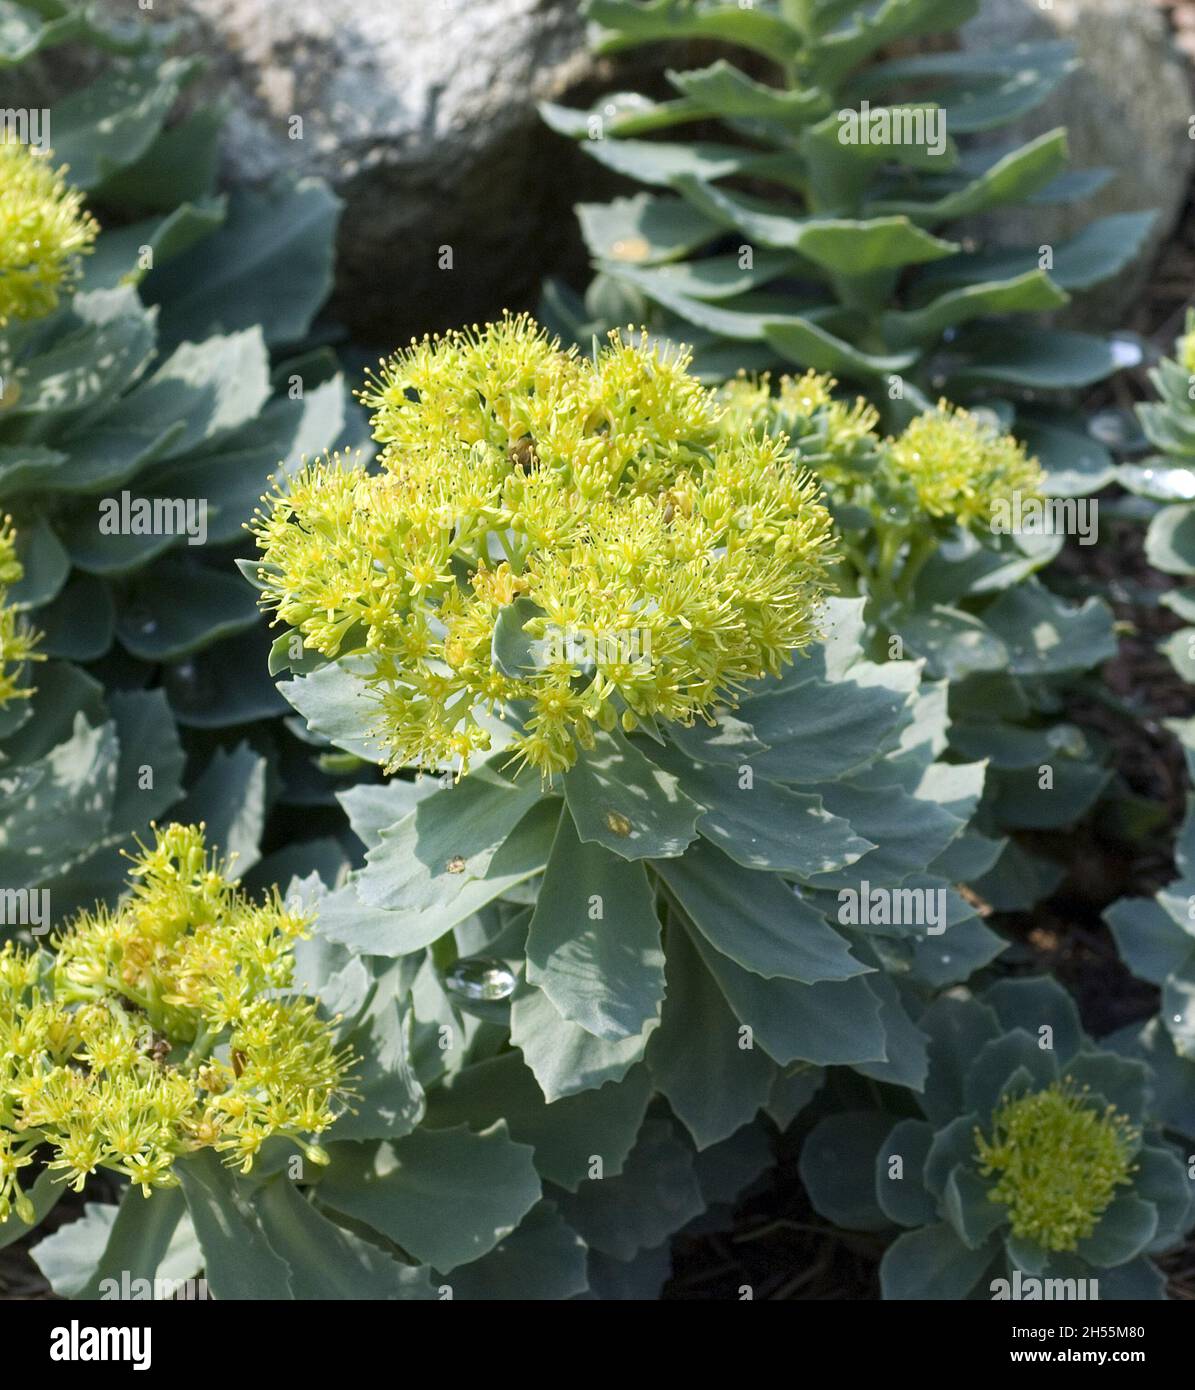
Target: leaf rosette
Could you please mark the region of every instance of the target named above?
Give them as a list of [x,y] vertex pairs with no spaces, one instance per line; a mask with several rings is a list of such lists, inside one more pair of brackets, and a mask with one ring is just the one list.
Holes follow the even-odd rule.
[[1048,977],[1003,980],[975,996],[938,998],[917,1022],[930,1037],[930,1066],[917,1117],[849,1112],[828,1115],[813,1129],[802,1152],[801,1174],[817,1210],[850,1229],[900,1230],[880,1264],[884,1297],[893,1299],[1044,1296],[1010,1291],[1027,1279],[1073,1290],[1044,1297],[1163,1298],[1166,1280],[1151,1258],[1177,1245],[1192,1224],[1192,1196],[1182,1156],[1153,1126],[1153,1073],[1145,1063],[1101,1048],[1084,1035],[1070,996]]

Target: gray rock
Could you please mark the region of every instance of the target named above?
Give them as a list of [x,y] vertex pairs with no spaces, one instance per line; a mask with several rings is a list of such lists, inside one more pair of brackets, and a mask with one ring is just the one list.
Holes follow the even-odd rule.
[[1003,244],[1053,244],[1075,233],[1095,216],[1157,208],[1159,215],[1147,244],[1128,272],[1080,297],[1067,314],[1069,322],[1107,328],[1123,323],[1148,276],[1160,246],[1175,229],[1184,206],[1195,159],[1195,141],[1189,138],[1188,123],[1195,112],[1189,66],[1175,47],[1163,14],[1146,0],[1016,0],[986,0],[981,14],[962,29],[963,46],[980,51],[1044,39],[1065,38],[1075,45],[1082,67],[1016,129],[1000,131],[1001,140],[1026,139],[1058,126],[1068,127],[1073,168],[1104,167],[1116,170],[1116,177],[1094,196],[1070,207],[1036,207],[992,214],[979,220],[980,237]]
[[[155,0],[153,15],[190,21],[182,46],[209,56],[200,98],[232,97],[224,148],[226,175],[235,182],[262,183],[285,171],[321,175],[347,203],[340,232],[335,312],[358,336],[390,344],[397,335],[451,326],[532,302],[544,269],[558,264],[572,228],[571,205],[584,177],[582,156],[541,126],[536,101],[559,98],[595,73],[575,0],[195,0]],[[123,14],[129,0],[106,0],[107,8]]]

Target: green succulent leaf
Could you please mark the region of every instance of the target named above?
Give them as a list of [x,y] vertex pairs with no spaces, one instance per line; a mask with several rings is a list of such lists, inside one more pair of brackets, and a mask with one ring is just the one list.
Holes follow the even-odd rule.
[[102,186],[111,176],[134,165],[152,145],[184,85],[199,71],[194,59],[166,58],[151,52],[117,65],[90,85],[56,103],[53,123],[55,156],[69,165],[72,183],[87,190]]
[[453,1300],[524,1301],[546,1300],[562,1301],[577,1297],[589,1289],[586,1245],[550,1201],[542,1201],[531,1210],[512,1234],[503,1238],[488,1254],[452,1272],[450,1284]]
[[592,749],[582,749],[573,768],[561,779],[565,800],[580,841],[600,846],[626,860],[669,858],[681,855],[697,835],[696,823],[702,809],[683,789],[677,776],[644,755],[640,748],[618,734],[597,733]]
[[615,1041],[601,1039],[561,1015],[543,991],[525,986],[513,996],[510,1031],[512,1045],[521,1050],[548,1103],[602,1086],[611,1081],[622,1081],[634,1065],[642,1059],[649,1038],[659,1025],[659,1017],[650,1017],[639,1035]]
[[253,594],[236,578],[206,567],[180,565],[172,568],[156,567],[151,580],[136,585],[117,616],[116,634],[123,647],[132,655],[148,663],[175,662],[223,638],[247,630],[261,621]]
[[798,42],[797,33],[774,14],[730,4],[716,4],[698,9],[679,0],[646,0],[645,4],[631,0],[586,0],[584,13],[598,28],[595,45],[599,52],[615,52],[644,42],[681,39],[711,39],[738,45],[758,52],[771,59],[791,57]]
[[[777,1067],[759,1049],[744,1046],[740,1024],[683,930],[669,933],[666,969],[667,990],[660,1025],[647,1044],[647,1062],[652,1081],[691,1135],[696,1147],[701,1151],[729,1137],[771,1103]],[[693,1029],[694,1019],[701,1019],[701,1027]]]
[[431,1093],[426,1123],[436,1128],[465,1124],[477,1129],[505,1119],[514,1141],[534,1147],[536,1168],[544,1179],[572,1192],[590,1177],[593,1156],[601,1155],[603,1175],[614,1176],[620,1173],[637,1138],[650,1099],[651,1079],[643,1066],[633,1066],[624,1078],[548,1103],[535,1077],[515,1050],[467,1066]]
[[710,945],[700,932],[690,933],[700,956],[738,1019],[751,1030],[749,1036],[780,1066],[801,1060],[819,1065],[854,1064],[885,1060],[881,1002],[861,977],[804,984],[777,977],[769,979],[744,969]]
[[706,216],[680,197],[642,193],[631,197],[615,199],[610,204],[579,204],[576,210],[585,244],[595,259],[614,263],[652,265],[674,261],[704,245],[720,234],[722,223]]
[[290,1298],[291,1292],[289,1265],[270,1245],[262,1219],[252,1204],[248,1192],[210,1149],[192,1155],[175,1166],[202,1253],[204,1274],[213,1297],[220,1299]]
[[434,1295],[426,1268],[403,1264],[374,1245],[329,1220],[283,1175],[264,1185],[254,1198],[254,1208],[269,1244],[288,1266],[291,1297],[298,1299],[339,1300],[432,1300]]
[[1055,1052],[1038,1044],[1040,1040],[1021,1027],[1017,1027],[984,1045],[972,1062],[965,1081],[964,1102],[968,1109],[985,1118],[994,1111],[1004,1096],[1047,1086],[1058,1078],[1059,1067]]
[[876,1167],[881,1150],[888,1140],[893,1127],[891,1117],[874,1110],[858,1110],[833,1115],[821,1120],[802,1145],[799,1167],[800,1176],[811,1201],[819,1213],[844,1229],[870,1231],[887,1229],[888,1217],[877,1201]]
[[869,968],[853,957],[845,939],[828,923],[820,911],[802,899],[793,887],[776,875],[744,869],[710,845],[700,845],[678,861],[662,861],[654,867],[700,933],[714,950],[748,971],[768,979],[794,980],[811,985],[819,982],[848,980],[866,973]]
[[[191,1280],[202,1267],[202,1257],[181,1190],[159,1190],[147,1199],[139,1191],[127,1189],[118,1205],[85,1204],[83,1216],[43,1239],[33,1250],[36,1261],[59,1297],[96,1300],[114,1291],[105,1284],[116,1285],[115,1297],[125,1297],[125,1280],[132,1291],[135,1281],[146,1280],[152,1288],[157,1281]],[[56,1182],[54,1191],[61,1193],[65,1186]]]
[[703,1210],[706,1204],[697,1181],[692,1151],[667,1120],[650,1118],[645,1121],[636,1144],[620,1175],[582,1183],[575,1194],[561,1194],[559,1202],[563,1216],[590,1247],[626,1261],[642,1250],[653,1248]]
[[1080,1258],[1097,1267],[1108,1268],[1127,1263],[1147,1249],[1158,1228],[1158,1208],[1132,1193],[1118,1195],[1104,1213],[1092,1235],[1080,1241],[1076,1252]]
[[886,1251],[880,1265],[881,1287],[885,1300],[966,1299],[994,1258],[995,1250],[991,1243],[972,1250],[962,1242],[949,1225],[942,1223],[903,1233]]
[[395,1141],[376,1145],[332,1145],[333,1161],[320,1180],[316,1193],[320,1205],[362,1221],[389,1238],[417,1260],[447,1273],[488,1253],[513,1232],[542,1196],[532,1160],[533,1149],[510,1139],[506,1124],[500,1121],[477,1134],[463,1127],[441,1130],[419,1129]]
[[260,192],[241,190],[231,196],[225,225],[198,245],[156,269],[146,287],[154,301],[170,308],[163,321],[165,346],[202,341],[214,334],[229,334],[258,325],[269,347],[301,341],[331,288],[333,237],[342,203],[319,180],[308,178]]
[[569,814],[560,820],[530,924],[527,941],[527,981],[546,992],[561,1016],[611,1043],[639,1036],[650,1021],[658,1017],[664,990],[664,960],[653,891],[643,866],[618,859],[599,844],[580,840]]
[[1007,1212],[1003,1205],[989,1201],[990,1186],[970,1167],[961,1164],[952,1169],[947,1179],[942,1201],[943,1213],[957,1236],[968,1248],[974,1250],[984,1248],[991,1237],[1006,1220]]
[[875,1155],[875,1191],[878,1208],[887,1220],[903,1227],[916,1227],[933,1223],[938,1215],[937,1202],[924,1186],[923,1170],[934,1135],[932,1127],[923,1120],[904,1118],[893,1125]]

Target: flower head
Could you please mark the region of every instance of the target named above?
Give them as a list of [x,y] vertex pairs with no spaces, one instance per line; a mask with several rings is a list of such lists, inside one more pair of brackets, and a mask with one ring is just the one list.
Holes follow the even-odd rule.
[[309,1000],[282,997],[293,981],[293,943],[308,927],[308,917],[291,911],[274,895],[257,904],[244,895],[205,849],[201,827],[172,825],[155,832],[155,844],[134,859],[132,894],[114,911],[85,912],[53,940],[54,957],[6,944],[0,952],[0,1222],[20,1195],[21,1169],[41,1142],[55,1150],[49,1166],[77,1188],[101,1166],[123,1174],[148,1192],[173,1183],[176,1158],[205,1146],[221,1151],[247,1171],[265,1140],[280,1134],[308,1149],[304,1137],[327,1130],[343,1107],[345,1073],[351,1059],[335,1045],[333,1029]]
[[1045,478],[1039,466],[1019,442],[980,415],[945,402],[913,419],[898,436],[882,440],[876,432],[878,412],[860,397],[851,403],[834,396],[835,380],[810,371],[802,378],[781,377],[774,390],[767,376],[754,380],[741,376],[723,387],[720,396],[726,407],[724,427],[789,437],[798,461],[819,476],[833,503],[866,503],[883,510],[894,504],[901,513],[917,513],[969,527],[990,523],[996,503],[1020,494],[1023,500],[1039,497]]
[[518,711],[513,754],[548,776],[568,768],[596,730],[661,718],[690,724],[752,681],[777,670],[815,636],[830,547],[829,519],[811,476],[791,468],[785,438],[723,428],[718,401],[688,373],[688,358],[634,333],[614,334],[592,360],[565,351],[522,315],[470,332],[419,342],[384,365],[363,393],[382,452],[376,473],[339,457],[307,468],[270,499],[254,525],[262,555],[263,601],[322,655],[362,655],[390,765],[460,766],[490,744],[487,713]]
[[78,257],[90,251],[99,229],[94,219],[83,210],[83,195],[66,184],[64,167],[54,168],[50,153],[10,140],[0,140],[0,327],[12,319],[31,319],[45,316],[57,306],[60,291],[77,276]]
[[942,400],[936,409],[916,417],[898,437],[887,442],[887,454],[895,473],[911,485],[920,508],[931,517],[949,517],[964,527],[989,523],[996,501],[1008,501],[1018,492],[1023,499],[1040,497],[1044,481],[1041,468],[1018,441],[977,415]]
[[975,1139],[981,1174],[998,1178],[988,1194],[989,1200],[1008,1206],[1012,1233],[1052,1251],[1072,1251],[1092,1233],[1121,1186],[1130,1183],[1138,1134],[1112,1106],[1097,1108],[1084,1093],[1063,1080],[1043,1090],[1004,1099],[991,1118],[990,1138],[977,1130]]
[[783,434],[789,438],[801,462],[832,488],[848,487],[874,469],[880,441],[875,432],[880,413],[861,397],[850,403],[833,395],[837,382],[831,377],[810,371],[802,377],[781,376],[773,392],[768,374],[754,380],[743,374],[721,388],[720,397],[727,409],[723,420],[728,428],[757,430],[773,436]]

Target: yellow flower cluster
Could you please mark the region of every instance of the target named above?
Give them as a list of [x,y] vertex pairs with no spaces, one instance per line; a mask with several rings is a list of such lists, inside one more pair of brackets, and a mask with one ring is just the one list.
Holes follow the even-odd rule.
[[18,1181],[39,1143],[55,1150],[50,1165],[77,1189],[100,1166],[123,1174],[146,1192],[175,1184],[174,1160],[204,1147],[215,1148],[247,1172],[264,1142],[273,1135],[290,1137],[315,1162],[327,1161],[324,1151],[300,1136],[319,1136],[334,1122],[346,1099],[342,1084],[351,1058],[335,1046],[333,1030],[309,1000],[281,996],[292,985],[294,940],[305,933],[309,919],[285,908],[276,893],[261,903],[252,902],[205,852],[202,827],[172,825],[155,831],[156,843],[134,859],[131,894],[116,910],[85,913],[52,941],[56,954],[23,950],[9,941],[0,953],[0,1222],[13,1211],[28,1221],[29,1201]]
[[830,377],[810,371],[800,378],[781,376],[773,393],[769,374],[753,379],[742,373],[718,393],[726,408],[725,422],[733,428],[762,430],[769,435],[785,434],[799,452],[801,462],[812,469],[827,485],[848,487],[873,467],[879,440],[875,432],[880,413],[861,397],[849,404],[832,395],[838,383]]
[[0,526],[0,710],[13,699],[29,697],[33,692],[32,688],[20,684],[22,669],[29,660],[38,658],[33,649],[38,637],[7,602],[9,589],[21,580],[23,569],[16,555],[15,538],[9,520],[5,519]]
[[876,432],[878,413],[859,398],[852,405],[834,398],[835,380],[811,371],[801,378],[781,377],[774,393],[766,376],[756,382],[743,376],[722,388],[728,419],[737,428],[752,428],[771,435],[783,431],[797,448],[799,459],[819,476],[836,502],[857,501],[856,490],[866,484],[872,496],[900,504],[906,501],[931,518],[947,518],[966,528],[990,525],[995,504],[1019,492],[1023,500],[1040,497],[1045,478],[1036,460],[1028,456],[1020,443],[977,415],[945,402],[913,419],[899,436],[882,440]]
[[1089,1102],[1085,1092],[1064,1081],[1040,1091],[1004,1100],[992,1118],[990,1140],[977,1130],[975,1143],[983,1176],[999,1175],[988,1195],[990,1201],[1007,1205],[1013,1234],[1053,1251],[1074,1251],[1080,1241],[1091,1235],[1120,1187],[1130,1183],[1138,1132],[1111,1105],[1101,1111]]
[[48,314],[57,306],[59,293],[77,274],[78,256],[90,252],[99,228],[94,220],[83,208],[83,194],[67,186],[64,167],[54,168],[50,153],[10,140],[0,139],[0,327],[12,319],[34,319]]
[[324,656],[360,655],[378,707],[377,734],[391,765],[460,766],[491,745],[485,715],[514,715],[513,755],[547,777],[567,769],[598,730],[662,719],[690,724],[752,681],[776,671],[815,636],[831,547],[830,524],[811,475],[791,468],[786,440],[723,427],[718,400],[688,373],[688,359],[633,332],[613,335],[591,360],[563,350],[524,315],[485,327],[419,342],[387,363],[363,393],[382,452],[376,473],[336,458],[308,468],[285,485],[253,523],[261,551],[263,602]]
[[975,415],[944,400],[934,409],[914,419],[899,437],[888,442],[888,452],[898,475],[911,481],[920,507],[931,517],[951,517],[963,527],[991,524],[994,503],[1019,493],[1023,501],[1040,497],[1045,478],[1038,464],[1017,440]]

